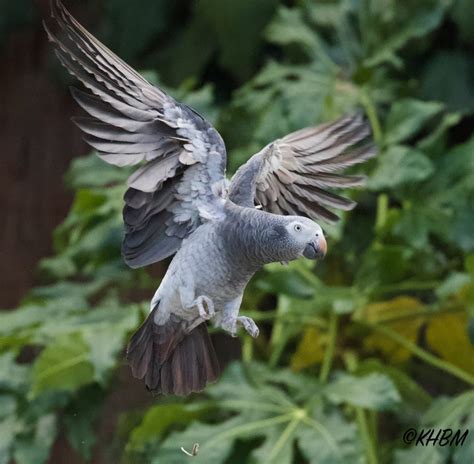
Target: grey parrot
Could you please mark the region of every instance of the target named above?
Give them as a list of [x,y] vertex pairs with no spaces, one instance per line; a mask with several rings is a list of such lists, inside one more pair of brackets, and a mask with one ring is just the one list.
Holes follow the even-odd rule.
[[134,376],[144,380],[149,390],[165,394],[186,394],[200,390],[219,377],[219,366],[207,329],[206,320],[234,335],[241,326],[252,336],[257,338],[259,331],[253,320],[239,314],[244,289],[255,272],[267,263],[291,261],[303,256],[309,259],[323,258],[326,252],[326,243],[321,226],[312,220],[337,221],[339,217],[327,208],[351,210],[355,202],[331,192],[326,189],[360,186],[364,181],[364,176],[339,174],[342,169],[366,161],[376,154],[373,144],[365,143],[370,134],[368,125],[359,114],[345,116],[334,122],[299,130],[269,144],[240,167],[230,181],[225,179],[226,149],[222,138],[213,126],[190,107],[176,101],[162,90],[152,85],[101,43],[77,22],[58,0],[52,0],[52,21],[59,32],[53,33],[50,26],[45,27],[59,60],[85,86],[86,91],[72,89],[72,95],[89,116],[73,118],[87,141],[104,161],[119,166],[140,165],[129,178],[123,213],[125,231],[122,248],[123,259],[132,268],[145,266],[175,255],[151,302],[150,314],[129,342],[127,357]]

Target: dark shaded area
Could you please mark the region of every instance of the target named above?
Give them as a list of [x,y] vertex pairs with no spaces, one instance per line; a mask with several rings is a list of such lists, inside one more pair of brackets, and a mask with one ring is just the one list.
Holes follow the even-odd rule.
[[71,203],[71,193],[64,187],[63,176],[73,156],[85,155],[89,150],[81,139],[81,135],[70,121],[70,117],[77,109],[66,88],[51,77],[51,52],[39,18],[39,12],[35,11],[34,20],[8,33],[5,42],[0,44],[0,61],[2,65],[0,75],[0,139],[2,143],[2,169],[0,173],[0,208],[4,213],[0,236],[0,307],[14,307],[36,280],[35,268],[39,259],[50,254],[52,250],[51,236],[54,229],[64,217]]

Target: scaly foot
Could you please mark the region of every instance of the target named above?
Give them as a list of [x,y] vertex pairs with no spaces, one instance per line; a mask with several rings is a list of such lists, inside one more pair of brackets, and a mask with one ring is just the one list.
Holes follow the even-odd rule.
[[197,307],[199,312],[200,317],[205,320],[211,319],[215,314],[215,310],[213,302],[209,297],[203,295],[198,297],[193,301],[192,305]]
[[254,338],[258,337],[259,333],[259,329],[255,323],[251,318],[243,316],[239,316],[238,318],[237,316],[237,323],[244,327],[247,332],[248,333]]

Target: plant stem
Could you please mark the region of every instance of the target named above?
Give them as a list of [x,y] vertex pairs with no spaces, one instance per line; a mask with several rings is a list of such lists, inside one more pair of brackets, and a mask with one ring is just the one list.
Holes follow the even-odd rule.
[[388,327],[382,325],[363,323],[370,328],[383,334],[408,350],[414,355],[435,367],[449,373],[454,376],[473,386],[474,386],[474,377],[465,371],[458,367],[433,355],[412,342],[401,336],[396,332]]
[[305,317],[300,316],[284,315],[278,314],[277,311],[267,311],[263,312],[259,311],[245,311],[245,310],[240,313],[257,321],[262,321],[273,320],[277,319],[279,321],[289,323],[296,323],[302,325],[310,324],[325,329],[328,325],[326,321],[322,318],[317,316]]
[[383,228],[386,223],[387,219],[388,208],[389,200],[387,194],[380,194],[378,197],[377,202],[376,219],[375,230],[378,232]]
[[418,311],[414,311],[410,313],[392,317],[383,318],[379,319],[379,323],[388,324],[401,321],[414,319],[418,318],[433,317],[437,316],[441,314],[445,314],[461,312],[465,311],[465,308],[457,306],[450,307],[438,309],[432,309],[428,305],[425,309]]
[[374,141],[379,145],[381,144],[382,140],[382,132],[380,122],[379,122],[375,106],[368,93],[366,89],[362,87],[360,90],[360,100],[365,109],[370,122],[372,128]]
[[[353,409],[356,415],[356,419],[361,437],[364,443],[364,447],[367,457],[367,462],[370,464],[377,464],[378,462],[377,451],[375,445],[375,438],[374,438],[376,431],[374,430],[371,432],[366,415],[365,410],[361,407],[354,406]],[[356,370],[358,362],[355,353],[350,352],[346,352],[344,356],[344,361],[349,372],[353,372]]]
[[328,379],[334,357],[337,337],[338,320],[338,316],[335,312],[331,312],[329,320],[329,339],[328,344],[325,351],[320,373],[320,379],[321,383],[326,383],[327,379]]
[[378,294],[379,293],[384,293],[400,291],[404,291],[429,290],[435,288],[440,285],[440,281],[422,281],[418,282],[403,282],[399,284],[388,285],[382,286],[375,290],[374,293]]
[[248,363],[252,361],[253,357],[253,339],[249,336],[247,335],[243,337],[242,348],[242,358],[244,362]]
[[371,437],[368,424],[366,415],[364,409],[360,407],[355,407],[356,419],[361,435],[367,455],[367,460],[369,464],[377,464],[378,460],[376,451],[374,443]]

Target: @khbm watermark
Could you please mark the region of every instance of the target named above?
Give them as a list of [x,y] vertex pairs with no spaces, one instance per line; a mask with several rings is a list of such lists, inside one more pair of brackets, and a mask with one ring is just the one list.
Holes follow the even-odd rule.
[[449,428],[443,429],[428,428],[417,430],[414,428],[408,428],[403,435],[403,440],[405,444],[417,446],[446,446],[453,447],[463,446],[469,434],[469,429],[464,430],[460,429],[454,430]]

